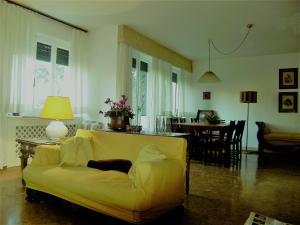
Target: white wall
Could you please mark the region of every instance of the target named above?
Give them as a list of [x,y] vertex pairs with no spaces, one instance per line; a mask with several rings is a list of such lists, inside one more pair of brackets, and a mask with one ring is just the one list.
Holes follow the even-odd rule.
[[[263,121],[270,124],[273,130],[292,131],[300,131],[300,118],[299,113],[278,113],[278,95],[279,91],[299,91],[290,89],[279,90],[279,68],[290,68],[295,67],[300,68],[300,53],[289,54],[273,55],[255,57],[233,58],[228,58],[216,60],[212,59],[212,69],[220,78],[223,82],[211,84],[203,84],[195,82],[195,86],[193,87],[195,99],[195,109],[213,109],[217,111],[222,119],[228,120],[237,120],[246,119],[247,111],[247,104],[240,103],[240,91],[257,91],[258,95],[258,102],[250,105],[249,132],[249,139],[248,146],[257,148],[257,141],[256,137],[257,127],[254,121]],[[208,68],[207,64],[199,61],[194,63],[194,79],[197,80]],[[202,91],[211,91],[211,100],[202,100]],[[299,105],[299,96],[298,97],[298,107]],[[244,145],[245,143],[245,135],[244,136]]]
[[88,38],[88,51],[89,59],[88,57],[89,64],[88,66],[89,70],[88,85],[89,89],[88,93],[88,109],[89,119],[99,121],[99,115],[98,113],[100,109],[104,110],[108,109],[104,102],[107,97],[116,98],[116,85],[117,63],[117,26],[111,26],[107,27],[95,30],[90,30]]

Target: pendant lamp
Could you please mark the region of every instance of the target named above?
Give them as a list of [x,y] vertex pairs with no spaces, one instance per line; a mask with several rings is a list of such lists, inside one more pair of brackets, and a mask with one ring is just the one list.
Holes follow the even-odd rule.
[[198,82],[203,83],[210,83],[219,82],[221,81],[219,77],[212,71],[211,72],[210,56],[211,41],[209,38],[208,42],[209,48],[209,70],[204,73],[199,79]]
[[246,25],[247,31],[244,37],[238,45],[232,50],[228,52],[225,52],[216,47],[216,46],[212,39],[210,39],[208,40],[209,48],[209,70],[202,75],[199,79],[198,82],[205,83],[212,83],[219,82],[221,81],[219,77],[212,71],[211,72],[210,58],[210,54],[211,44],[212,44],[215,50],[219,53],[223,55],[229,55],[234,53],[238,50],[240,49],[240,48],[246,40],[249,34],[251,29],[253,26],[253,24],[248,24]]

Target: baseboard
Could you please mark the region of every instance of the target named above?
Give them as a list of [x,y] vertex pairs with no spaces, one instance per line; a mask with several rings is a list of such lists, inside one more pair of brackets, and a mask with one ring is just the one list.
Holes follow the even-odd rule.
[[6,170],[7,168],[7,166],[3,166],[5,167],[0,168],[0,172],[2,170]]

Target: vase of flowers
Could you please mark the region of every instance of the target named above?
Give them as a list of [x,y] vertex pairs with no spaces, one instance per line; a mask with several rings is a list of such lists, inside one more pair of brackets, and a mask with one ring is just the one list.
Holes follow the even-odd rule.
[[110,117],[110,123],[108,124],[109,128],[116,130],[125,130],[127,124],[128,126],[129,124],[129,119],[133,119],[134,118],[134,114],[132,111],[131,106],[125,104],[128,99],[125,95],[122,95],[120,100],[117,102],[113,101],[111,98],[107,98],[105,102],[104,103],[109,105],[111,109],[105,112],[104,112],[100,110],[99,112],[100,114],[104,114],[105,117]]

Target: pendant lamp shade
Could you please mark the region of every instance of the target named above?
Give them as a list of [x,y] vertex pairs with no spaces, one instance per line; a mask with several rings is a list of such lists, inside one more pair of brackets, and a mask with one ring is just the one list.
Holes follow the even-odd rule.
[[209,46],[209,70],[204,73],[199,79],[198,82],[203,83],[212,83],[219,82],[221,81],[217,75],[213,72],[211,70],[210,53],[211,40],[209,38],[208,42]]
[[212,71],[208,71],[206,72],[199,78],[198,82],[204,83],[208,83],[221,82],[221,81],[217,75],[213,72]]

